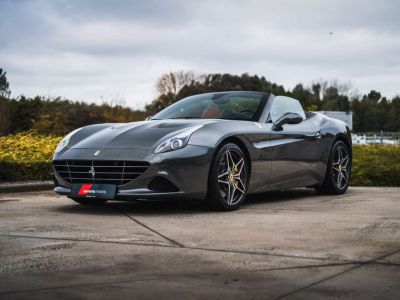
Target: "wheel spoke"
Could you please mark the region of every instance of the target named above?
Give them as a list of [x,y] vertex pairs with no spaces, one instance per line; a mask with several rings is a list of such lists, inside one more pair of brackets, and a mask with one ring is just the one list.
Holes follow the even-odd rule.
[[236,189],[236,187],[237,186],[233,185],[230,187],[232,188],[230,197],[228,205],[229,204],[230,206],[233,202]]
[[[240,183],[241,187],[240,191],[243,193],[245,193],[246,188],[241,177],[237,175],[235,177],[234,175],[234,180],[235,180]],[[239,188],[239,186],[240,185],[236,184],[236,187]]]
[[227,168],[229,172],[231,170],[230,163],[230,157],[229,159],[230,153],[228,149],[226,152],[226,156]]
[[221,183],[225,184],[230,185],[230,183],[228,181],[218,180],[219,183]]
[[339,146],[338,150],[338,154],[339,162],[343,161],[342,160],[342,151],[340,150],[342,150]]
[[[238,184],[235,183],[235,188],[238,189],[243,195],[245,193],[244,189],[239,188]],[[242,186],[243,187],[244,187],[242,183],[243,182],[240,182]]]
[[[238,168],[238,172],[235,174],[238,175],[240,176],[244,165],[244,161],[242,157],[240,167]],[[238,164],[239,166],[239,163]]]
[[342,170],[342,172],[343,176],[346,181],[347,184],[348,182],[349,176],[349,172],[347,164]]
[[218,175],[218,179],[224,176],[226,176],[230,173],[227,171],[222,174]]
[[343,159],[342,164],[345,168],[346,168],[348,164],[349,160],[349,156],[347,156]]
[[338,172],[336,180],[337,187],[340,189],[341,187],[342,177],[342,173],[340,172]]
[[235,179],[241,179],[241,178],[240,174],[236,174],[232,177]]
[[242,185],[244,188],[244,185],[242,179],[239,175],[240,174],[235,174],[237,175],[234,175],[233,179],[234,177],[234,179],[239,181]]
[[231,168],[230,167],[231,172],[234,168],[235,164],[233,159],[232,156],[231,152],[228,150],[227,149],[230,164]]
[[235,165],[234,163],[234,168],[237,168],[239,165],[240,164],[243,162],[243,158],[241,158]]
[[345,175],[344,172],[342,172],[342,177],[345,181],[347,184],[348,182],[347,176],[348,178],[347,173]]

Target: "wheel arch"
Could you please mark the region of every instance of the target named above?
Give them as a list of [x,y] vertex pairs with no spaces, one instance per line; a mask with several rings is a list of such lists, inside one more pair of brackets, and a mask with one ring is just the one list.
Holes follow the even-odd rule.
[[250,181],[251,173],[251,159],[249,151],[244,141],[240,138],[236,136],[228,136],[221,140],[216,148],[215,153],[225,144],[228,143],[233,143],[240,147],[240,148],[243,152],[244,153],[248,168],[249,179]]
[[332,145],[333,146],[335,142],[340,141],[342,141],[347,147],[352,157],[352,145],[350,141],[348,139],[345,134],[341,133],[343,134],[338,134],[335,138]]

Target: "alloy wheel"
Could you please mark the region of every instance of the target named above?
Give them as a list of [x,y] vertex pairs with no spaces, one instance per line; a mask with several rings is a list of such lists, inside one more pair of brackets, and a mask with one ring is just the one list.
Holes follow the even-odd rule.
[[333,174],[334,180],[338,189],[342,189],[347,185],[349,180],[350,164],[349,165],[350,159],[349,154],[345,148],[341,146],[337,147],[335,152],[332,164]]
[[230,149],[228,148],[222,156],[219,163],[218,170],[218,182],[219,190],[220,194],[223,199],[229,206],[233,206],[240,202],[245,195],[246,191],[247,174],[246,165],[246,161],[241,152],[236,149]]

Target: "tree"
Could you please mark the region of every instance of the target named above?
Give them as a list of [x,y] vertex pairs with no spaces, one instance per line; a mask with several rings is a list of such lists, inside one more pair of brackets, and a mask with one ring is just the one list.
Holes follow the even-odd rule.
[[170,73],[162,76],[158,82],[157,86],[163,86],[157,90],[164,93],[160,94],[158,98],[145,107],[147,115],[153,115],[171,104],[183,98],[201,93],[229,91],[249,91],[272,92],[278,95],[286,95],[287,93],[283,87],[283,86],[267,81],[264,77],[260,77],[256,75],[250,75],[246,73],[241,75],[223,74],[211,74],[192,77],[188,76],[185,78],[190,78],[190,80],[185,80],[186,84],[176,84],[178,76],[174,73]]
[[5,135],[9,133],[10,124],[11,108],[10,100],[2,96],[0,96],[0,136]]
[[197,82],[201,82],[204,75],[197,75],[191,71],[180,71],[176,72],[172,72],[164,74],[159,78],[156,84],[156,88],[160,95],[166,95],[170,94],[175,95],[186,85],[194,84],[192,83]]
[[380,93],[372,89],[368,94],[363,96],[361,100],[361,108],[362,112],[360,116],[355,116],[358,118],[360,117],[363,127],[362,126],[362,130],[367,132],[376,131],[384,130],[383,126],[385,121],[385,110],[384,108],[385,104],[379,105],[382,100],[386,103],[386,99],[383,100]]
[[191,71],[180,71],[176,72],[172,72],[164,74],[159,78],[156,84],[156,88],[159,94],[159,96],[149,104],[145,108],[147,117],[153,115],[180,99],[185,98],[178,94],[184,90],[188,92],[185,97],[193,94],[190,91],[191,87],[195,86],[204,82],[205,75],[198,75]]
[[340,93],[338,88],[335,86],[330,86],[325,89],[322,101],[321,108],[322,110],[329,111],[344,111],[348,112],[350,109],[350,104],[349,100],[347,96]]
[[389,132],[390,131],[400,131],[400,96],[397,96],[391,100],[390,104],[385,121],[387,124]]
[[143,120],[145,116],[152,115],[181,99],[190,96],[203,93],[230,91],[250,91],[271,92],[277,95],[286,95],[298,99],[306,110],[328,110],[353,111],[353,127],[355,132],[400,131],[400,95],[390,100],[383,97],[378,91],[372,90],[362,97],[358,95],[350,97],[348,84],[340,84],[336,81],[330,82],[325,81],[313,82],[311,86],[306,86],[300,83],[291,90],[286,90],[283,86],[269,81],[264,77],[245,73],[241,75],[215,73],[217,74],[197,75],[192,72],[172,72],[162,75],[157,82],[157,91],[160,93],[156,99],[146,106],[146,110],[134,110],[117,103],[104,103],[100,105],[71,101],[59,98],[46,98],[38,96],[31,98],[22,96],[10,100],[10,91],[5,72],[0,68],[0,135],[30,130],[45,134],[51,134],[62,136],[76,128],[91,124],[102,123],[129,122]]
[[250,75],[246,73],[241,75],[223,74],[212,74],[206,75],[204,83],[205,89],[209,92],[232,91],[252,91],[267,92],[271,92],[278,95],[283,95],[287,94],[283,86],[267,81],[265,77],[260,77],[256,75]]
[[295,86],[290,94],[290,96],[300,101],[300,102],[305,110],[310,111],[317,110],[319,106],[319,101],[316,95],[312,94],[314,93],[309,90],[310,89],[304,88],[304,86],[300,83]]
[[6,72],[4,72],[0,67],[0,135],[4,135],[8,134],[10,125],[11,106],[9,98],[11,92],[9,88],[9,83],[6,76]]
[[354,99],[351,104],[351,106],[353,113],[353,123],[354,131],[359,132],[374,132],[382,130],[387,131],[400,131],[400,98],[396,97],[389,101],[386,97],[382,97],[380,93],[372,89],[368,94],[364,95],[361,99]]
[[11,92],[9,88],[9,83],[6,76],[6,72],[1,68],[0,69],[0,97],[8,98],[10,96]]

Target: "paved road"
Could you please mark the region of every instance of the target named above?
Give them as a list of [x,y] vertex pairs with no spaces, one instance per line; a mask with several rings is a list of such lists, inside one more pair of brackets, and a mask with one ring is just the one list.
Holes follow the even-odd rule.
[[351,188],[346,195],[337,197],[319,196],[309,190],[298,190],[252,196],[239,211],[228,213],[211,212],[184,202],[153,203],[113,202],[101,207],[83,207],[51,192],[40,192],[20,194],[0,194],[0,299],[17,299],[92,298],[101,299],[124,298],[145,299],[218,298],[295,299],[400,299],[400,188]]

